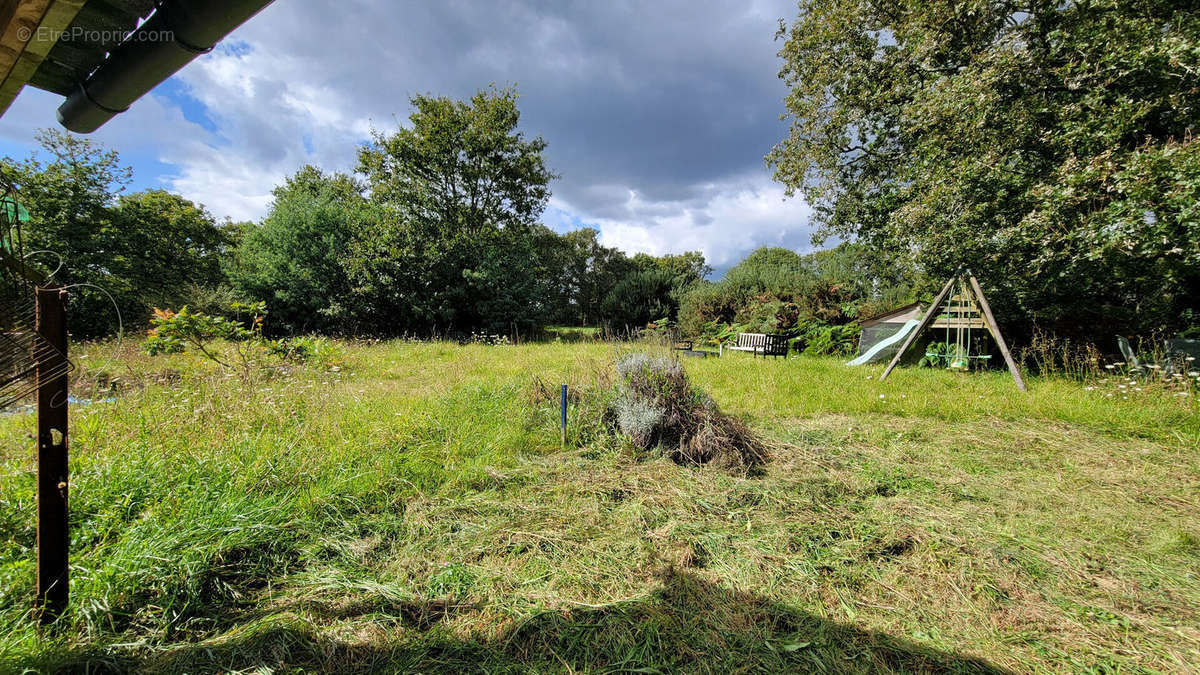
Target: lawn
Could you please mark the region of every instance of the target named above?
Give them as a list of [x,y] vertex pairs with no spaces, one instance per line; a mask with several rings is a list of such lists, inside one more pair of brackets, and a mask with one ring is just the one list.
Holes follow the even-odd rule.
[[762,360],[739,354],[684,362],[692,380],[771,443],[772,458],[760,475],[741,476],[632,453],[618,438],[599,436],[574,407],[567,448],[559,444],[556,404],[535,395],[536,382],[585,389],[632,346],[592,342],[507,346],[346,342],[321,362],[243,381],[190,356],[147,358],[127,347],[111,362],[111,344],[77,348],[85,382],[104,369],[124,380],[119,399],[74,408],[72,420],[72,603],[68,618],[41,634],[28,617],[33,581],[33,416],[0,416],[0,671],[139,670],[154,672],[294,671],[911,672],[1175,672],[1200,669],[1200,415],[1192,398],[1158,392],[1091,388],[1065,380],[1033,378],[1022,395],[1004,373],[969,375],[903,368],[879,383],[880,367],[849,369],[832,359]]

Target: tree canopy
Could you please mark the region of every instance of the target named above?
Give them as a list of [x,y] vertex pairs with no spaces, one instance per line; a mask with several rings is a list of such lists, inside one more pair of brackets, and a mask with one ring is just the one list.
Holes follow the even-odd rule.
[[413,98],[409,126],[388,134],[376,131],[373,142],[359,150],[359,171],[364,177],[378,217],[356,238],[347,263],[353,280],[372,300],[374,311],[387,313],[407,329],[484,327],[494,329],[534,326],[544,308],[537,301],[531,265],[537,219],[550,196],[549,182],[554,178],[542,155],[546,142],[539,137],[528,139],[518,129],[519,115],[516,90],[492,88],[478,92],[468,101],[421,95]]
[[119,314],[128,323],[140,326],[154,305],[182,304],[199,289],[218,285],[223,281],[219,260],[231,242],[228,230],[218,224],[201,205],[158,189],[125,195],[132,171],[122,164],[118,154],[92,141],[55,130],[44,130],[36,136],[43,150],[22,161],[4,160],[1,168],[18,187],[18,197],[32,215],[24,230],[26,250],[48,252],[31,256],[31,260],[53,274],[55,283],[73,286],[71,331],[79,337],[96,337],[117,331]]
[[229,277],[236,288],[246,296],[266,303],[270,307],[272,328],[294,331],[347,331],[353,329],[358,308],[343,259],[357,231],[367,220],[367,204],[362,195],[362,187],[356,179],[343,173],[326,174],[314,166],[305,166],[273,191],[274,198],[267,216],[260,224],[246,228],[235,254],[227,265]]
[[871,0],[801,0],[799,19],[782,29],[781,76],[788,85],[789,135],[767,156],[776,178],[814,204],[822,235],[856,239],[877,250],[903,254],[936,280],[965,265],[1002,292],[989,296],[1009,320],[1039,321],[1054,330],[1109,338],[1108,331],[1171,328],[1193,320],[1200,289],[1200,147],[1192,137],[1200,115],[1200,13],[1193,6],[1159,0],[1039,2],[875,2]]

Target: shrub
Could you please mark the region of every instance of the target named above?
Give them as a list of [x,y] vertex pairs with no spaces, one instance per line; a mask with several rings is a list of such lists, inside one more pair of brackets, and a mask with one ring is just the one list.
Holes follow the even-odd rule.
[[851,354],[855,351],[859,330],[858,324],[830,325],[818,322],[814,322],[807,325],[799,339],[803,347],[803,353],[810,355],[837,355],[842,356]]
[[315,363],[324,367],[332,364],[340,354],[340,350],[333,342],[326,338],[311,336],[300,336],[264,342],[264,347],[267,353],[293,363]]
[[254,351],[242,348],[248,343],[256,343],[262,341],[262,326],[266,311],[264,303],[244,305],[235,303],[232,309],[236,312],[250,313],[249,326],[239,318],[231,318],[190,311],[186,305],[177,312],[155,308],[147,338],[143,343],[143,349],[150,355],[183,353],[190,347],[202,353],[205,357],[226,368],[234,367],[212,347],[216,341],[223,340],[235,345],[234,352],[243,371],[249,371]]
[[[332,364],[341,351],[328,339],[306,336],[269,340],[262,337],[266,310],[264,303],[233,303],[232,310],[234,314],[233,318],[192,311],[187,305],[176,312],[156,308],[143,348],[150,356],[181,353],[192,349],[224,368],[241,370],[243,377],[249,377],[252,370],[263,365],[263,356],[271,356],[294,363],[316,362],[323,366]],[[223,349],[219,347],[222,343],[231,348]]]

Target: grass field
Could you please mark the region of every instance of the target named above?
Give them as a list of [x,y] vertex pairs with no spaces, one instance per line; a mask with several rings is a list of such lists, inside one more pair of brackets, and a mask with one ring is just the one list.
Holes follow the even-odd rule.
[[567,449],[559,446],[556,405],[533,397],[534,381],[585,387],[630,347],[599,343],[487,346],[395,342],[343,345],[326,361],[244,383],[188,356],[151,359],[128,350],[106,367],[108,344],[77,349],[85,374],[108,367],[128,388],[115,402],[78,406],[72,414],[72,607],[56,630],[40,633],[28,617],[33,581],[33,416],[0,417],[0,670],[199,672],[249,671],[730,672],[1175,672],[1200,670],[1200,416],[1192,399],[1154,391],[1112,397],[1070,381],[1033,378],[1025,395],[1002,373],[966,376],[904,368],[880,384],[878,367],[850,369],[831,359],[761,360],[742,355],[685,362],[689,375],[725,410],[744,417],[774,448],[763,475],[744,477],[633,454],[619,441],[573,426]]

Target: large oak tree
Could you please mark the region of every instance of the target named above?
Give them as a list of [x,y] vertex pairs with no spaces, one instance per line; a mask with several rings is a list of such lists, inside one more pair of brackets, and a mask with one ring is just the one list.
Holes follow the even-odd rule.
[[1111,340],[1111,332],[1178,328],[1197,321],[1200,277],[1200,147],[1194,136],[1200,117],[1200,12],[1193,3],[1146,0],[935,1],[801,0],[799,19],[782,30],[782,77],[789,86],[790,135],[767,156],[778,180],[813,203],[824,235],[858,239],[877,249],[910,258],[937,280],[961,265],[972,267],[986,284],[1001,290],[990,297],[1009,321],[1039,322],[1060,331]]

